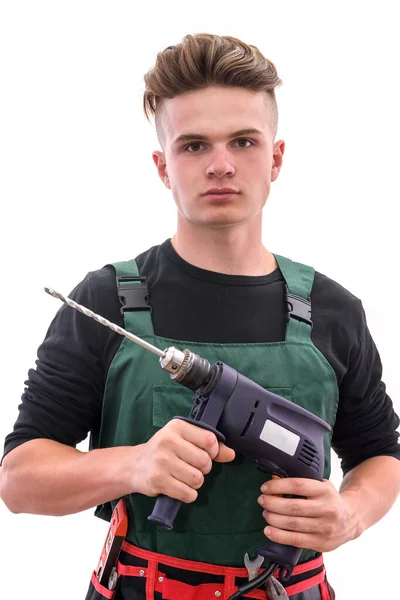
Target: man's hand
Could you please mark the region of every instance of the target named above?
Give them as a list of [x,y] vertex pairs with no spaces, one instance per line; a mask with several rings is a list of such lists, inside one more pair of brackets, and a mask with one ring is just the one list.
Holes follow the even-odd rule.
[[231,462],[235,456],[234,451],[218,441],[215,435],[211,432],[179,419],[174,419],[169,422],[146,443],[142,445],[133,467],[132,479],[134,491],[149,496],[155,496],[161,493],[188,503],[195,501],[198,495],[197,491],[203,484],[205,475],[211,471],[213,460],[217,462]]
[[[265,535],[274,542],[290,545],[301,548],[306,548],[322,552],[330,551],[349,541],[358,537],[358,522],[355,509],[351,502],[351,493],[339,493],[328,480],[319,481],[299,478],[284,478],[269,481],[261,487],[262,494],[258,499],[259,504],[264,508],[263,515],[268,524],[264,531]],[[278,495],[290,494],[305,497],[289,499]]]

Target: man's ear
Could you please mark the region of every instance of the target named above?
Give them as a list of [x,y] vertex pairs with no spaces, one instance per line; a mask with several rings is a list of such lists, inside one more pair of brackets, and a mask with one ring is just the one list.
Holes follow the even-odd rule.
[[166,187],[170,189],[169,177],[168,177],[166,161],[164,152],[160,151],[154,151],[152,155],[155,164],[160,178]]
[[273,161],[271,171],[271,181],[275,181],[279,174],[282,164],[283,160],[283,156],[285,148],[285,143],[283,140],[279,140],[274,143],[273,150]]

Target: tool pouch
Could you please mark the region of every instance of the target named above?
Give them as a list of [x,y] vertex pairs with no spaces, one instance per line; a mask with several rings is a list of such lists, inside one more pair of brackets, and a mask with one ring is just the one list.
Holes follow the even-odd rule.
[[125,539],[128,528],[128,518],[125,499],[121,498],[118,502],[115,507],[112,514],[109,527],[98,564],[96,569],[92,575],[88,591],[86,596],[86,600],[99,600],[102,598],[106,598],[110,600],[114,597],[120,581],[120,578],[117,570],[118,560],[122,545]]
[[107,599],[112,600],[115,596],[118,586],[118,582],[115,589],[111,590],[101,585],[97,579],[95,572],[93,572],[89,586],[89,588],[85,600],[98,600]]

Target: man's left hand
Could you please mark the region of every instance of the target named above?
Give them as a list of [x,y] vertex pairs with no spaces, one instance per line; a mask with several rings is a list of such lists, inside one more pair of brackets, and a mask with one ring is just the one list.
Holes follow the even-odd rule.
[[[265,535],[272,541],[301,548],[307,548],[322,552],[330,551],[359,536],[357,524],[356,511],[349,500],[349,495],[345,491],[340,494],[328,480],[318,481],[300,478],[283,478],[269,481],[261,487],[262,494],[258,499],[258,503],[264,508],[263,515],[268,524],[264,531]],[[302,498],[283,498],[287,494],[304,497]]]

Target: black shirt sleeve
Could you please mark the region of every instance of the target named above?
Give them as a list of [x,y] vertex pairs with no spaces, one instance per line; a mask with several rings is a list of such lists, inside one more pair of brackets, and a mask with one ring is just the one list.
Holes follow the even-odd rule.
[[394,410],[392,402],[386,391],[386,387],[382,380],[382,366],[380,357],[367,325],[365,313],[359,302],[357,332],[358,344],[354,344],[350,349],[347,368],[339,387],[339,402],[337,416],[332,439],[332,446],[341,460],[341,466],[344,473],[371,457],[381,455],[400,457],[399,435],[396,431],[399,425],[399,419]]
[[[49,327],[44,341],[40,346],[37,354],[36,369],[30,369],[19,409],[19,415],[13,430],[5,440],[4,455],[23,442],[38,438],[47,438],[73,447],[86,438],[89,431],[96,435],[99,428],[105,377],[104,357],[100,349],[107,350],[108,340],[119,336],[76,310],[63,304]],[[81,283],[71,292],[70,297],[77,302],[108,318],[94,300],[92,289],[93,274],[89,273]],[[97,282],[96,298],[102,299],[101,286],[109,275],[102,271],[97,272]]]

